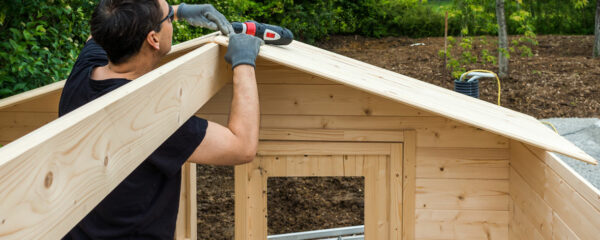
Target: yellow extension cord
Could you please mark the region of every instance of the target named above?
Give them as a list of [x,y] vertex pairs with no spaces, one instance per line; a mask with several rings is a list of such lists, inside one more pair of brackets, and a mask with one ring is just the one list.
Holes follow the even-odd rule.
[[465,76],[472,72],[479,72],[492,73],[496,77],[498,88],[498,96],[497,103],[500,107],[501,105],[501,83],[499,78],[497,74],[491,71],[487,70],[475,69],[476,70],[471,70],[465,73]]

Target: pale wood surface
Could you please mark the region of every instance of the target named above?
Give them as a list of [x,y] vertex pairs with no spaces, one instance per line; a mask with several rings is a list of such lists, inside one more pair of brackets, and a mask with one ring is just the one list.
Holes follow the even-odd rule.
[[[327,115],[384,116],[430,116],[430,114],[402,104],[342,85],[311,85],[301,84],[295,85],[287,84],[283,85],[279,84],[258,84],[258,91],[260,98],[260,114],[298,115]],[[232,95],[232,85],[228,84],[199,111],[199,113],[206,114],[225,114],[229,113]]]
[[403,186],[402,181],[404,176],[403,165],[403,148],[404,144],[392,144],[391,149],[389,167],[389,183],[390,205],[389,210],[390,214],[389,223],[389,235],[390,239],[402,239],[402,231],[403,203],[402,190]]
[[[338,116],[320,115],[316,116],[294,115],[283,115],[261,114],[261,129],[298,129],[302,130],[311,129],[346,130],[359,130],[398,131],[408,129],[416,129],[418,136],[417,145],[420,147],[443,148],[502,148],[507,149],[509,145],[509,141],[507,138],[485,131],[478,130],[472,127],[452,121],[437,117],[425,117],[361,116]],[[228,115],[222,114],[198,114],[196,115],[221,124],[227,124]]]
[[507,211],[492,211],[470,210],[434,210],[418,209],[416,212],[416,239],[479,239],[502,240],[508,239],[508,225],[509,217]]
[[[560,222],[553,222],[551,226],[560,226],[561,222],[581,239],[596,239],[600,234],[600,229],[596,227],[600,225],[600,212],[595,206],[599,198],[590,199],[591,190],[586,188],[585,184],[572,175],[568,175],[568,181],[563,178],[555,171],[544,162],[561,161],[556,159],[548,158],[541,159],[530,148],[525,146],[520,143],[514,143],[511,148],[511,166],[515,171],[532,190],[536,194],[552,209],[552,214],[558,216],[558,218],[551,216],[553,221],[558,221],[560,218]],[[560,171],[564,174],[569,173],[565,168]],[[538,198],[535,204],[542,204]],[[554,162],[556,168],[562,167]],[[581,189],[582,193],[578,192],[577,188]],[[562,230],[562,235],[567,232]],[[533,148],[533,150],[539,151],[541,150]]]
[[578,240],[580,239],[564,222],[554,211],[553,216],[553,221],[552,219],[553,228],[553,232],[552,239],[571,240]]
[[176,225],[175,236],[175,240],[193,239],[197,239],[197,201],[196,194],[197,196],[196,181],[196,164],[192,163],[185,163],[182,169],[180,196],[180,202]]
[[[541,160],[545,165],[551,169],[573,188],[595,208],[600,211],[600,191],[563,161],[557,157],[557,156],[546,151],[538,148],[517,143],[512,144],[516,146],[515,151],[523,151],[522,147],[524,147],[539,160]],[[540,161],[532,161],[537,163]]]
[[[44,87],[40,87],[43,89],[39,91],[33,91],[39,93],[39,95],[28,98],[23,98],[22,100],[20,95],[12,96],[18,99],[18,101],[14,101],[11,105],[7,105],[2,109],[0,111],[5,112],[33,112],[58,113],[58,106],[62,89],[55,90],[48,92],[42,92]],[[53,84],[49,85],[52,89],[63,85],[58,85],[65,82],[58,82]],[[0,103],[5,101],[9,103],[13,102],[10,97],[6,100],[2,100]],[[24,95],[30,95],[27,91],[26,93],[21,93]]]
[[[332,129],[355,130],[397,130],[412,129],[435,128],[454,128],[463,126],[465,125],[440,117],[407,117],[385,116],[343,116],[321,115],[305,116],[307,115],[284,115],[264,114],[261,114],[261,128],[288,129]],[[204,114],[198,113],[197,116],[222,124],[227,124],[228,114]]]
[[[272,46],[266,45],[261,47],[260,56],[268,60],[309,73],[389,99],[403,103],[422,110],[437,114],[480,128],[548,150],[558,152],[586,162],[596,162],[592,157],[530,116],[458,93],[387,70],[299,42],[295,41],[286,46]],[[214,41],[223,45],[227,45],[228,39],[218,35]]]
[[402,239],[407,240],[411,240],[415,239],[415,214],[416,204],[415,200],[416,190],[416,159],[418,152],[417,145],[418,137],[416,131],[405,131],[405,137],[406,141],[404,144],[403,174],[403,181],[402,196],[403,200],[402,233]]
[[512,217],[510,221],[510,226],[509,231],[514,232],[510,235],[519,238],[517,239],[528,240],[545,240],[545,238],[540,234],[538,230],[534,225],[525,215],[521,209],[517,205],[513,205]]
[[523,214],[532,224],[545,239],[551,239],[553,230],[552,228],[553,214],[552,208],[548,206],[541,196],[531,189],[527,183],[522,178],[514,169],[511,169],[510,174],[510,195],[513,201],[513,204],[520,208]]
[[416,178],[416,207],[419,209],[459,210],[465,209],[474,210],[489,210],[508,211],[508,181],[504,180],[489,180],[467,179],[422,179]]
[[309,73],[304,72],[267,60],[263,58],[259,58],[256,62],[256,76],[258,84],[313,84],[334,85],[338,85],[340,84],[314,75]]
[[[6,98],[0,99],[0,111],[4,111],[14,106],[23,104],[27,102],[33,101],[39,98],[49,96],[54,96],[53,99],[57,94],[59,98],[65,83],[65,80],[62,81],[56,82],[48,85]],[[59,110],[57,105],[55,111]]]
[[465,148],[419,148],[417,159],[417,178],[472,179],[508,179],[509,169],[509,149],[503,149]]
[[302,141],[327,141],[350,142],[400,142],[404,141],[404,136],[402,131],[379,131],[371,130],[373,131],[361,130],[336,130],[314,129],[266,129],[264,128],[260,130],[259,138],[262,140],[279,140]]
[[[235,167],[235,196],[236,222],[235,239],[265,239],[267,232],[267,215],[266,186],[268,177],[293,176],[361,176],[365,177],[365,235],[367,239],[401,239],[402,229],[402,190],[402,165],[403,143],[353,143],[331,142],[305,142],[301,141],[285,142],[288,148],[284,149],[280,148],[279,142],[261,141],[258,148],[264,152],[257,156],[253,162]],[[358,145],[371,146],[384,146],[388,150],[380,153],[369,152],[365,154],[358,151],[365,148]],[[296,149],[309,149],[315,146],[305,147],[311,143],[315,143],[320,147],[315,150],[303,150],[300,155]],[[327,152],[327,148],[334,151]]]
[[305,142],[302,144],[292,141],[267,141],[259,143],[257,154],[258,156],[265,155],[284,155],[282,154],[291,155],[344,155],[342,154],[351,155],[363,155],[367,154],[372,155],[385,155],[390,154],[390,149],[389,144],[381,143],[338,143],[329,145],[317,142]]
[[189,117],[231,78],[231,72],[222,59],[220,48],[214,44],[207,45],[173,61],[137,79],[15,141],[0,149],[0,218],[5,223],[0,225],[0,234],[8,239],[60,238],[69,230],[130,173]]

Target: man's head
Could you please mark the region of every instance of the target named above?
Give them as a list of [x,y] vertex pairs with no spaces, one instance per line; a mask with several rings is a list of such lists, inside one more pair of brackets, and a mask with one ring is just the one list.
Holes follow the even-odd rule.
[[171,24],[172,18],[172,10],[165,0],[101,0],[92,15],[90,23],[92,36],[97,43],[106,51],[110,61],[114,64],[120,64],[127,61],[141,51],[149,51],[154,55],[159,56],[163,56],[170,51],[172,34],[173,29]]

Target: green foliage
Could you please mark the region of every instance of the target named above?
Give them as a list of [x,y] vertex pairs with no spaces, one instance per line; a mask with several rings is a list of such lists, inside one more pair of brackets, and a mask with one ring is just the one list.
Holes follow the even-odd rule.
[[[454,36],[497,35],[497,28],[495,10],[495,1],[483,0],[366,0],[360,1],[330,0],[168,0],[169,4],[189,3],[211,3],[231,21],[253,20],[283,26],[292,30],[297,39],[311,43],[323,39],[332,34],[355,34],[374,37],[397,36],[419,37],[444,36],[444,14],[448,12],[449,34]],[[2,0],[0,4],[0,98],[31,89],[66,78],[84,42],[89,35],[88,21],[97,0]],[[508,33],[522,35],[507,51],[502,50],[504,55],[516,54],[532,56],[531,47],[537,44],[534,34],[592,34],[594,27],[595,4],[588,0],[506,0],[505,5]],[[487,52],[477,52],[472,49],[474,39],[462,38],[458,45],[454,38],[449,37],[450,48],[456,46],[457,55],[442,53],[441,57],[448,58],[448,68],[458,73],[466,63],[479,62],[496,63],[496,57]],[[211,31],[189,26],[184,22],[174,22],[174,44],[201,36]],[[483,37],[478,40],[485,46],[489,41]]]
[[72,0],[68,1],[62,0],[25,0],[21,1],[13,0],[5,0],[0,2],[0,98],[38,87],[56,81],[62,80],[69,72],[79,52],[80,48],[89,34],[87,23],[94,2],[89,0]]

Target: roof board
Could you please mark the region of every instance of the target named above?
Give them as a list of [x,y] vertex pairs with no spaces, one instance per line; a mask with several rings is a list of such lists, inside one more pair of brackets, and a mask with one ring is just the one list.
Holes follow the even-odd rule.
[[[476,127],[550,151],[559,153],[590,163],[596,164],[596,160],[570,142],[546,127],[536,119],[528,115],[505,108],[406,76],[300,42],[296,41],[286,46],[274,46],[266,45],[261,47],[259,56],[277,63],[371,93],[455,120]],[[227,45],[228,39],[223,36],[218,36],[213,39],[221,45]]]

